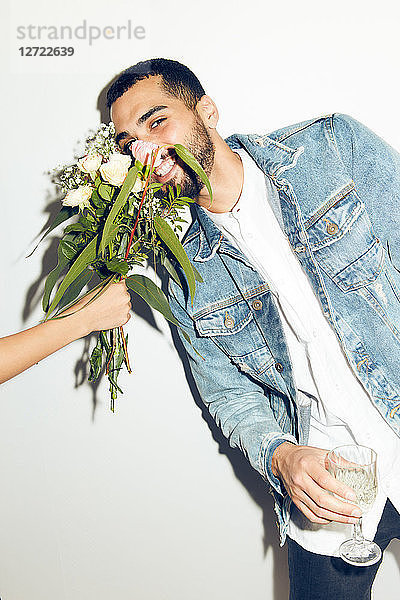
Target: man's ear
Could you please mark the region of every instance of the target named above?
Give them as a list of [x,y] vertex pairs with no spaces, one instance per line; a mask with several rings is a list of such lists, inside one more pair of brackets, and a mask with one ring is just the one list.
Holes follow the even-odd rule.
[[203,95],[197,103],[196,108],[205,125],[211,129],[215,129],[217,125],[219,119],[219,115],[217,107],[213,100],[207,95]]

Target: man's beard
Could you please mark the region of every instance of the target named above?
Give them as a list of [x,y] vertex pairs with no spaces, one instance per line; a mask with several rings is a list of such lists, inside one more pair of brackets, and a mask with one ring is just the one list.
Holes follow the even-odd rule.
[[[200,117],[195,112],[195,122],[189,134],[185,139],[185,146],[193,155],[202,167],[209,178],[214,162],[215,148],[210,135]],[[191,168],[176,157],[175,157],[182,170],[183,178],[179,183],[181,187],[181,196],[196,199],[199,195],[204,185],[200,178]],[[174,177],[164,185],[171,185],[176,186],[178,182]]]

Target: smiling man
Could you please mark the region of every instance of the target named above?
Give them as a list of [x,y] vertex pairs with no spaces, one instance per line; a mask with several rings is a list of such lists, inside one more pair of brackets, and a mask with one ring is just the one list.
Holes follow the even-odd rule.
[[361,569],[336,559],[339,544],[350,536],[346,524],[357,522],[360,515],[354,491],[332,477],[326,467],[327,450],[343,444],[364,444],[378,452],[379,470],[378,496],[373,507],[363,519],[366,533],[384,549],[400,532],[400,484],[394,474],[400,453],[400,276],[390,249],[400,248],[400,157],[388,144],[348,115],[333,114],[305,121],[265,135],[236,134],[224,141],[217,131],[218,109],[191,70],[176,61],[154,59],[130,67],[109,87],[108,101],[121,149],[127,152],[135,139],[162,144],[183,144],[191,150],[209,177],[213,192],[212,205],[207,191],[193,171],[182,163],[171,149],[165,152],[153,178],[164,185],[182,185],[183,193],[196,199],[194,218],[182,244],[202,277],[192,306],[185,289],[170,281],[170,305],[203,358],[182,338],[200,395],[232,446],[238,446],[269,485],[275,499],[282,545],[288,539],[291,600],[368,599],[379,562]]

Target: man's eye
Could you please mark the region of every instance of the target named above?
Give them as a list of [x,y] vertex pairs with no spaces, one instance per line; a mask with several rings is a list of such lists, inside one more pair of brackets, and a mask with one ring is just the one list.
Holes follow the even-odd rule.
[[158,126],[159,123],[167,119],[165,118],[160,118],[156,119],[151,125],[150,128],[152,129]]

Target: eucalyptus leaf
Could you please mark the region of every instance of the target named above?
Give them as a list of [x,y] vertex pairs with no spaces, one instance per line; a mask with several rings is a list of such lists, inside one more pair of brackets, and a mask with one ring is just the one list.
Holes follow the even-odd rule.
[[133,166],[129,170],[125,180],[118,195],[106,220],[100,244],[100,252],[104,254],[105,249],[109,243],[113,240],[118,230],[115,226],[114,222],[127,199],[136,181],[138,171],[137,167]]
[[72,265],[61,283],[47,312],[47,317],[53,311],[60,301],[69,285],[75,281],[75,280],[82,272],[96,257],[96,250],[98,239],[97,234],[80,253]]
[[103,208],[105,205],[103,200],[96,189],[92,192],[91,201],[96,208]]
[[181,243],[172,229],[167,222],[158,215],[155,215],[154,220],[154,225],[157,233],[162,240],[170,250],[184,270],[188,282],[192,306],[195,293],[195,277],[192,264],[189,260]]
[[180,330],[185,338],[192,346],[190,338],[186,332],[181,327],[178,320],[174,316],[170,308],[167,298],[161,289],[150,279],[143,275],[135,274],[125,279],[126,285],[135,292],[142,297],[149,306],[160,312],[166,319],[181,329]]
[[165,256],[163,260],[163,264],[167,271],[173,279],[177,284],[178,286],[182,288],[182,284],[179,278],[179,276],[174,266],[167,256]]
[[118,256],[123,257],[125,257],[125,255],[127,248],[128,242],[130,235],[129,236],[128,232],[125,232],[122,237],[118,251]]
[[192,267],[195,277],[196,281],[203,283],[203,280],[199,272],[193,264]]
[[69,260],[62,254],[60,248],[58,251],[58,262],[56,266],[49,274],[46,279],[45,284],[44,292],[42,302],[42,307],[44,312],[47,312],[49,304],[50,295],[59,278],[61,274],[68,264]]
[[173,315],[163,291],[149,278],[140,274],[135,274],[126,278],[125,282],[127,286],[139,295],[153,308],[160,312],[168,320],[175,324],[179,324]]
[[88,270],[83,271],[67,289],[60,301],[58,305],[59,310],[63,308],[68,305],[79,297],[79,295],[85,286],[89,283],[93,276],[93,271],[86,269]]
[[101,342],[107,354],[110,350],[110,345],[105,331],[101,331],[99,336],[101,340]]
[[96,381],[100,374],[102,369],[103,361],[103,346],[102,341],[100,336],[99,336],[95,347],[92,352],[89,360],[90,362],[90,374],[88,380],[91,381]]
[[183,197],[179,197],[175,200],[182,201],[186,204],[187,203],[195,203],[196,201],[196,199],[182,196]]
[[73,223],[67,226],[64,230],[64,234],[66,234],[72,232],[81,232],[86,230],[84,229],[86,229],[82,223],[78,221],[77,223]]
[[90,221],[85,215],[81,215],[79,221],[83,226],[86,229],[91,229],[92,227],[93,221],[93,217]]
[[109,271],[114,273],[118,273],[124,276],[127,274],[130,268],[128,263],[123,259],[114,257],[106,262],[106,266]]
[[27,258],[31,256],[35,251],[39,245],[47,235],[62,223],[70,218],[74,215],[78,213],[78,207],[73,207],[63,206],[59,213],[57,215],[54,220],[51,224],[47,229],[31,253],[27,255]]
[[77,252],[77,248],[75,244],[67,240],[61,240],[59,244],[60,249],[62,253],[68,260],[72,260],[75,256]]
[[205,172],[201,166],[193,155],[187,148],[180,144],[175,144],[174,147],[177,154],[199,177],[206,187],[209,193],[211,201],[211,203],[213,198],[211,186],[208,178]]
[[98,188],[98,193],[101,198],[109,203],[112,199],[115,188],[109,184],[101,183]]

